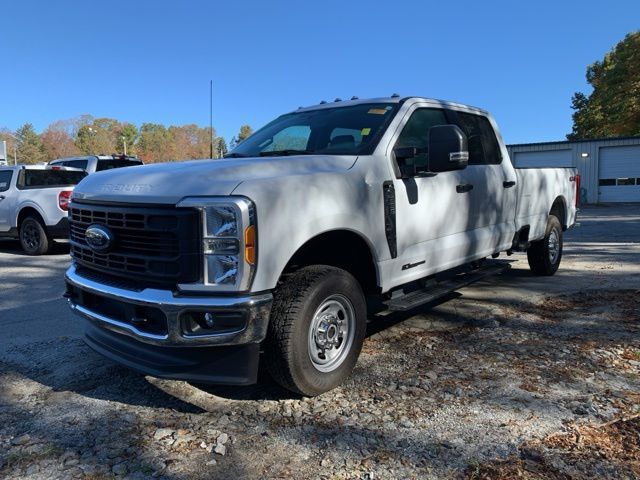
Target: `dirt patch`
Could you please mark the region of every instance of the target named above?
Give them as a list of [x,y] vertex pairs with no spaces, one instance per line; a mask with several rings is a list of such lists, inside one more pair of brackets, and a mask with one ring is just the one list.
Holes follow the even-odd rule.
[[465,473],[466,479],[481,480],[487,479],[496,480],[504,480],[516,478],[529,479],[590,480],[594,478],[640,478],[640,417],[636,416],[629,419],[621,419],[602,425],[583,425],[572,428],[570,432],[551,435],[538,442],[528,442],[519,449],[519,456],[491,463],[469,467]]

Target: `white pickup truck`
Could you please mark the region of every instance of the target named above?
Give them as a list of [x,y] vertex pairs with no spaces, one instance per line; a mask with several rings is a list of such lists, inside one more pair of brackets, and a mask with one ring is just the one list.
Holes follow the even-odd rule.
[[92,348],[115,361],[154,376],[212,383],[247,384],[255,382],[260,361],[281,385],[300,394],[317,395],[338,385],[350,375],[363,344],[367,320],[382,311],[411,309],[505,266],[480,261],[507,251],[526,250],[533,273],[552,276],[561,262],[563,231],[575,224],[578,178],[572,168],[514,169],[493,118],[483,110],[459,104],[423,98],[392,98],[340,101],[300,109],[277,118],[237,146],[225,159],[151,165],[100,173],[87,177],[74,191],[70,211],[72,264],[65,275],[70,308],[85,319],[85,339]]
[[142,160],[134,156],[120,155],[86,155],[84,156],[66,157],[51,161],[48,165],[60,166],[64,166],[83,169],[89,174],[101,171],[132,166],[138,166],[143,164]]
[[67,213],[72,190],[75,185],[86,176],[86,172],[78,169],[62,167],[53,167],[42,165],[20,165],[16,166],[0,166],[0,237],[18,238],[25,253],[32,255],[46,254],[50,249],[54,238],[67,238],[69,233]]

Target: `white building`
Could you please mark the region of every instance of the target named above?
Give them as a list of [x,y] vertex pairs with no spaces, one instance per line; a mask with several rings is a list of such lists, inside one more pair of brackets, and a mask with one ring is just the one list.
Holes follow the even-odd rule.
[[632,202],[640,202],[640,137],[620,137],[616,138],[507,145],[512,160],[517,167],[577,167],[581,177],[581,199],[587,203]]

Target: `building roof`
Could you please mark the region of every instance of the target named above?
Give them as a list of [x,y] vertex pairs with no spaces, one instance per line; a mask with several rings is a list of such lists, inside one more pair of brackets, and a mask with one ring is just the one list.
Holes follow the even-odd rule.
[[640,141],[640,136],[622,136],[618,137],[605,137],[589,139],[569,140],[550,141],[544,142],[521,143],[517,144],[508,144],[507,147],[533,146],[538,145],[572,144],[576,143],[595,142],[607,141],[628,140],[636,140]]

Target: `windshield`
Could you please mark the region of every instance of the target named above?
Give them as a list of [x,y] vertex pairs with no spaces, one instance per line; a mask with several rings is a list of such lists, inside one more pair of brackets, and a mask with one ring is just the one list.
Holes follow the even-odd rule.
[[383,132],[393,116],[398,104],[377,103],[375,104],[363,104],[344,107],[328,108],[287,114],[280,117],[265,126],[239,144],[227,157],[249,157],[306,154],[349,155],[372,154]]

